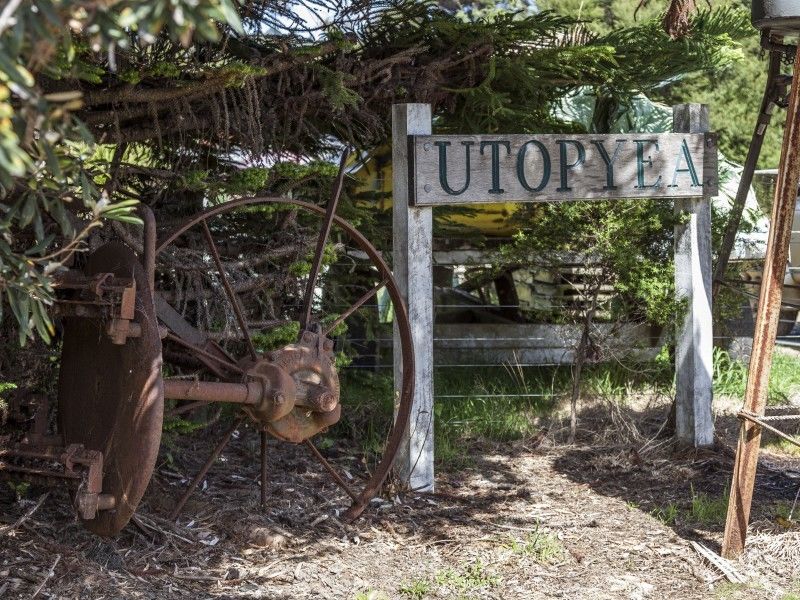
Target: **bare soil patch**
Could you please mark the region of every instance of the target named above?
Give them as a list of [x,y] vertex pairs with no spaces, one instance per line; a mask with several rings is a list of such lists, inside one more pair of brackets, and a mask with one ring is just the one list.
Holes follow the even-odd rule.
[[[116,539],[100,539],[85,532],[70,511],[66,491],[52,490],[39,508],[19,525],[0,529],[0,596],[11,598],[214,598],[325,599],[432,598],[788,598],[800,569],[800,528],[779,516],[790,511],[800,484],[797,458],[777,452],[766,455],[759,470],[751,536],[747,554],[732,566],[747,579],[747,584],[731,584],[697,554],[689,542],[697,541],[718,552],[723,527],[712,501],[721,498],[730,480],[736,421],[727,415],[717,418],[721,441],[714,450],[678,454],[669,442],[652,437],[663,422],[665,406],[635,410],[591,409],[583,412],[581,437],[575,446],[562,446],[560,431],[540,440],[501,444],[473,443],[465,446],[467,467],[440,471],[435,494],[392,494],[374,503],[360,520],[348,525],[337,519],[347,499],[303,448],[271,443],[270,501],[265,513],[258,506],[258,447],[255,432],[243,429],[174,524],[164,518],[186,482],[203,461],[215,439],[210,430],[181,436],[178,446],[166,447],[162,463],[136,518]],[[21,502],[6,485],[0,496],[0,521],[12,525],[34,506],[43,490],[32,489]],[[344,448],[335,446],[325,451],[328,458],[357,474],[359,461]],[[711,516],[697,517],[697,498],[704,499]],[[167,454],[176,458],[168,467]]]

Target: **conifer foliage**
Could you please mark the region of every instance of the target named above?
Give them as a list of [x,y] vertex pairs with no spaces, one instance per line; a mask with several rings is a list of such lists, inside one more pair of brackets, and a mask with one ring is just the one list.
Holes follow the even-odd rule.
[[51,277],[69,257],[116,219],[118,232],[136,221],[135,203],[146,202],[161,217],[244,193],[283,192],[305,176],[305,193],[320,199],[330,168],[312,169],[317,181],[308,192],[308,170],[292,175],[282,164],[326,158],[346,144],[366,152],[388,140],[390,105],[397,102],[427,102],[433,106],[437,132],[544,132],[576,129],[554,116],[553,106],[568,92],[588,85],[600,96],[620,102],[687,72],[722,68],[738,58],[737,39],[749,34],[748,14],[730,9],[692,13],[687,35],[671,40],[658,19],[604,35],[589,33],[577,20],[547,12],[536,14],[498,11],[468,19],[436,3],[413,0],[315,0],[311,3],[288,0],[155,0],[150,2],[45,0],[10,0],[0,11],[0,294],[18,324],[20,341],[38,334],[47,341],[53,332],[46,310],[52,299]]

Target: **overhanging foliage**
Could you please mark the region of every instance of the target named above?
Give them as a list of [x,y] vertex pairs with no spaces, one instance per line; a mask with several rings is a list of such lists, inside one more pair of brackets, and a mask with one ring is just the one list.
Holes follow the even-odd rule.
[[298,2],[244,1],[236,13],[228,0],[195,2],[11,2],[0,12],[0,128],[2,201],[0,227],[0,285],[26,339],[35,328],[45,338],[50,334],[46,306],[51,300],[51,276],[86,236],[106,219],[134,220],[131,200],[141,200],[168,214],[180,213],[182,204],[196,209],[210,187],[218,200],[232,193],[286,190],[285,178],[259,175],[243,187],[241,169],[287,159],[323,157],[347,143],[366,150],[387,140],[389,108],[395,101],[432,103],[439,131],[556,131],[575,128],[554,118],[552,106],[567,91],[588,85],[615,102],[624,102],[632,93],[649,90],[688,71],[719,69],[737,58],[736,39],[748,33],[747,14],[729,9],[695,14],[687,37],[671,41],[656,20],[605,35],[590,34],[574,19],[546,12],[532,15],[501,13],[467,22],[435,3],[407,0],[316,3],[316,18]]

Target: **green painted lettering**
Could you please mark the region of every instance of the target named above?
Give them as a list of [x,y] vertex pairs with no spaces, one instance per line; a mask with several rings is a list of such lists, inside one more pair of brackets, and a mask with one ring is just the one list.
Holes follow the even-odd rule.
[[484,149],[487,145],[491,147],[491,173],[492,183],[491,187],[487,192],[491,194],[499,194],[504,193],[504,189],[500,188],[500,146],[504,145],[509,156],[511,152],[509,141],[482,141],[480,144],[480,154],[484,155]]
[[[672,183],[667,187],[677,187],[677,178],[679,173],[689,173],[691,181],[691,187],[701,187],[702,185],[698,177],[686,140],[684,138],[681,145],[681,151],[677,157],[675,169],[673,174]],[[680,167],[682,158],[686,163],[686,168],[681,169]]]
[[[531,140],[522,145],[518,152],[516,168],[518,179],[523,188],[531,192],[537,192],[542,190],[548,184],[551,172],[551,161],[549,153],[546,147],[540,142],[536,140]],[[542,176],[538,186],[532,187],[528,182],[525,173],[525,158],[529,144],[535,146],[540,152],[542,159]]]
[[657,152],[659,149],[658,143],[656,139],[647,139],[645,140],[633,140],[637,147],[636,149],[637,163],[637,185],[633,187],[640,189],[649,188],[658,188],[661,184],[661,176],[659,175],[656,181],[651,184],[645,184],[644,177],[644,165],[646,164],[652,168],[653,161],[649,154],[646,159],[644,156],[644,148],[645,144],[653,144]]
[[471,147],[475,143],[472,141],[462,141],[461,143],[465,148],[466,161],[465,180],[464,186],[460,190],[456,191],[448,185],[447,168],[447,147],[451,145],[451,142],[445,141],[438,141],[433,144],[439,148],[439,178],[440,184],[443,190],[450,195],[459,195],[465,192],[469,186],[470,182],[470,151]]
[[616,190],[617,187],[614,183],[614,173],[613,166],[619,155],[622,146],[627,140],[622,139],[617,141],[617,145],[611,158],[605,148],[602,140],[592,140],[591,143],[595,145],[606,166],[606,184],[603,188],[603,190]]
[[[557,189],[558,192],[570,191],[572,188],[568,186],[568,170],[580,166],[585,160],[585,148],[581,143],[575,140],[555,140],[559,146],[560,166],[560,185]],[[577,151],[577,157],[573,163],[567,163],[567,144],[573,145]]]

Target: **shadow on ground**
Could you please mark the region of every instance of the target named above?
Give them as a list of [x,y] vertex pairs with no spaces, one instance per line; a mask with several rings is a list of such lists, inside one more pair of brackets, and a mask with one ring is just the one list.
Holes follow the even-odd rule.
[[[594,406],[582,411],[578,421],[584,425],[575,446],[564,450],[553,460],[553,468],[574,482],[587,485],[596,493],[622,500],[629,506],[647,512],[668,525],[683,539],[701,541],[719,553],[724,526],[728,491],[731,484],[739,422],[734,415],[718,415],[715,422],[716,434],[715,446],[705,449],[688,449],[677,446],[663,429],[670,410],[664,406],[640,410]],[[773,520],[793,504],[800,489],[800,459],[769,452],[780,438],[766,431],[762,440],[762,452],[756,476],[751,522],[761,519]],[[786,432],[798,433],[800,426],[795,425]],[[610,436],[597,433],[610,426]],[[782,412],[768,409],[768,415]]]
[[[0,536],[0,556],[20,598],[30,594],[42,583],[57,556],[60,562],[46,588],[57,597],[161,598],[172,589],[199,597],[265,597],[280,600],[291,598],[351,598],[340,591],[355,584],[336,569],[357,574],[366,581],[401,579],[412,569],[424,568],[424,562],[408,563],[409,548],[447,548],[456,562],[466,560],[464,546],[507,543],[510,537],[524,538],[540,526],[564,532],[569,564],[602,582],[627,537],[635,540],[645,529],[661,530],[654,518],[669,526],[679,538],[700,540],[717,550],[722,534],[725,507],[712,510],[701,520],[693,512],[693,496],[720,500],[730,481],[738,422],[731,416],[717,419],[719,442],[714,449],[678,453],[668,438],[657,438],[668,411],[663,405],[639,410],[604,405],[587,406],[579,415],[580,430],[576,445],[566,446],[560,429],[546,437],[509,443],[465,442],[463,451],[470,459],[463,468],[439,471],[436,494],[403,493],[389,486],[387,495],[371,504],[360,519],[350,525],[340,519],[349,499],[304,447],[269,442],[268,499],[264,510],[259,505],[258,433],[246,425],[231,442],[175,523],[166,516],[224,428],[221,424],[165,441],[158,468],[136,519],[115,539],[104,540],[87,533],[73,515],[65,490],[52,490],[44,505],[10,535]],[[766,456],[758,472],[753,518],[774,518],[776,507],[793,503],[800,480],[793,478],[797,458]],[[338,441],[321,451],[355,482],[363,468],[358,451]],[[637,564],[660,564],[665,582],[681,576],[685,559],[677,557],[670,564],[653,549],[651,557],[637,555]],[[0,491],[0,510],[6,523],[19,519],[30,505],[17,504],[10,486]],[[594,572],[581,561],[601,547],[608,553]],[[557,568],[552,574],[554,591],[562,585]],[[654,547],[671,543],[661,535]],[[40,489],[28,493],[35,500]]]

